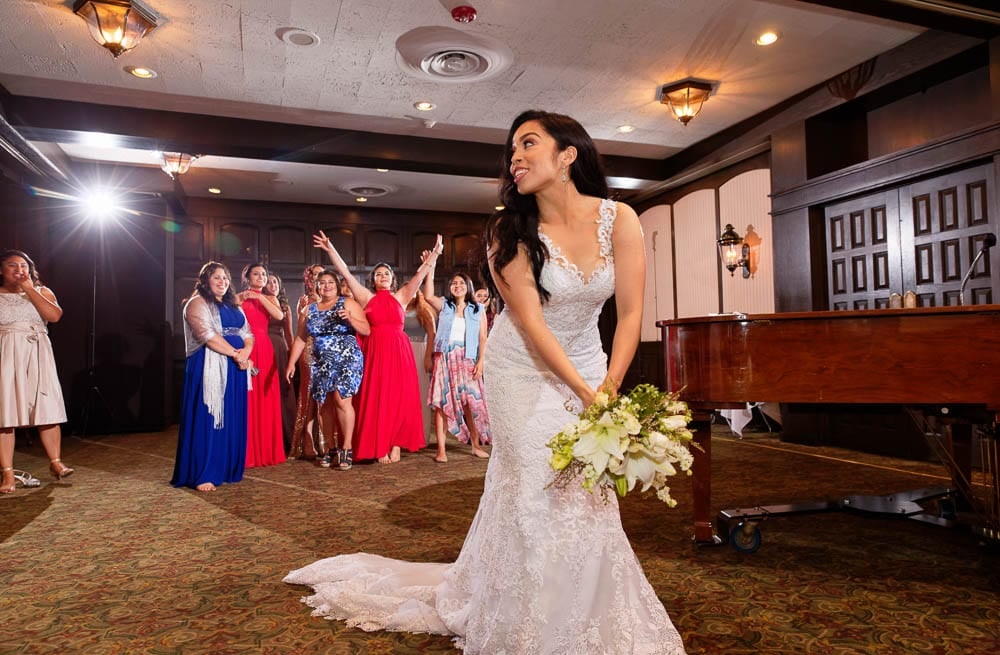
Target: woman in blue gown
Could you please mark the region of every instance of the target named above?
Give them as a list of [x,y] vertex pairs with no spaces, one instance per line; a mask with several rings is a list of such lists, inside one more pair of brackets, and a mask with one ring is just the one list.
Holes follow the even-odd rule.
[[241,481],[244,472],[247,442],[247,405],[253,337],[246,319],[230,286],[231,277],[226,267],[218,262],[208,262],[201,269],[194,292],[183,308],[186,351],[187,356],[175,468],[171,482],[174,487],[191,487],[201,491],[212,491],[220,484]]

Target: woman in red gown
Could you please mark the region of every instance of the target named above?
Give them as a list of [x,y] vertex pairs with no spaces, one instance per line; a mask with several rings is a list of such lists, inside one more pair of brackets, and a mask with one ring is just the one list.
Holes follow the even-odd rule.
[[274,465],[285,461],[281,416],[281,394],[274,350],[267,332],[271,318],[282,320],[283,313],[275,297],[263,294],[267,281],[267,270],[263,264],[255,263],[247,266],[243,271],[244,290],[240,295],[242,307],[254,337],[251,359],[258,371],[252,382],[253,386],[248,399],[247,444],[246,468]]
[[433,250],[424,254],[424,261],[410,280],[397,290],[392,269],[386,264],[377,264],[370,275],[374,292],[359,283],[323,231],[314,237],[314,245],[327,252],[334,267],[347,282],[355,300],[364,308],[371,330],[363,342],[365,368],[357,398],[357,421],[354,439],[355,460],[376,459],[381,463],[399,462],[401,448],[413,452],[425,446],[423,413],[417,369],[410,341],[403,330],[405,307],[414,296],[442,250],[440,234]]

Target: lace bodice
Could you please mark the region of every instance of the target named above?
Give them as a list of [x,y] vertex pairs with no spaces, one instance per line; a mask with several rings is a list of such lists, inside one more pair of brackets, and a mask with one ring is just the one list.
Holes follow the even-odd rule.
[[44,327],[45,324],[36,308],[24,294],[16,293],[0,293],[0,325],[19,323],[36,324]]

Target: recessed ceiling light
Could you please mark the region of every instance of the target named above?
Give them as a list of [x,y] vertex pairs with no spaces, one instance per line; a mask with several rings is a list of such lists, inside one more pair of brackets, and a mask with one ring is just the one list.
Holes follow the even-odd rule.
[[762,33],[756,38],[754,42],[756,45],[765,46],[773,44],[778,40],[780,35],[776,32],[772,31],[767,31]]
[[497,211],[500,211],[506,208],[505,207],[505,206],[501,204],[502,205],[497,205],[493,208]]
[[367,202],[368,198],[363,196],[359,196],[355,198],[356,202],[363,203]]
[[212,194],[221,194],[222,192],[223,191],[219,188],[213,187],[207,189],[208,192]]
[[389,170],[388,168],[387,168],[376,168],[377,172],[385,173],[390,171]]
[[626,124],[616,127],[616,131],[623,134],[633,132],[635,129],[635,127],[631,125]]
[[318,45],[321,41],[320,37],[314,32],[300,28],[292,27],[283,27],[276,30],[276,34],[285,44],[301,47],[310,47]]
[[157,72],[154,70],[149,68],[129,65],[129,66],[124,67],[124,70],[134,76],[141,79],[149,79],[157,77]]
[[430,111],[435,108],[435,104],[425,101],[420,101],[413,104],[414,108],[420,111]]

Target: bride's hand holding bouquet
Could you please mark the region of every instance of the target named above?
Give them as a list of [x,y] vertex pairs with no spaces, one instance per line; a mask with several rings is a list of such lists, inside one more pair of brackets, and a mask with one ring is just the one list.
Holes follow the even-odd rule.
[[689,475],[693,457],[690,447],[697,447],[687,426],[692,417],[686,403],[677,399],[677,393],[666,393],[649,384],[638,385],[625,396],[607,392],[608,385],[604,384],[587,407],[580,413],[577,421],[566,426],[546,444],[551,449],[550,464],[556,474],[551,484],[561,488],[577,480],[590,492],[596,487],[603,493],[612,488],[622,497],[641,483],[641,491],[655,490],[658,498],[673,508],[676,504],[666,480],[681,470]]

